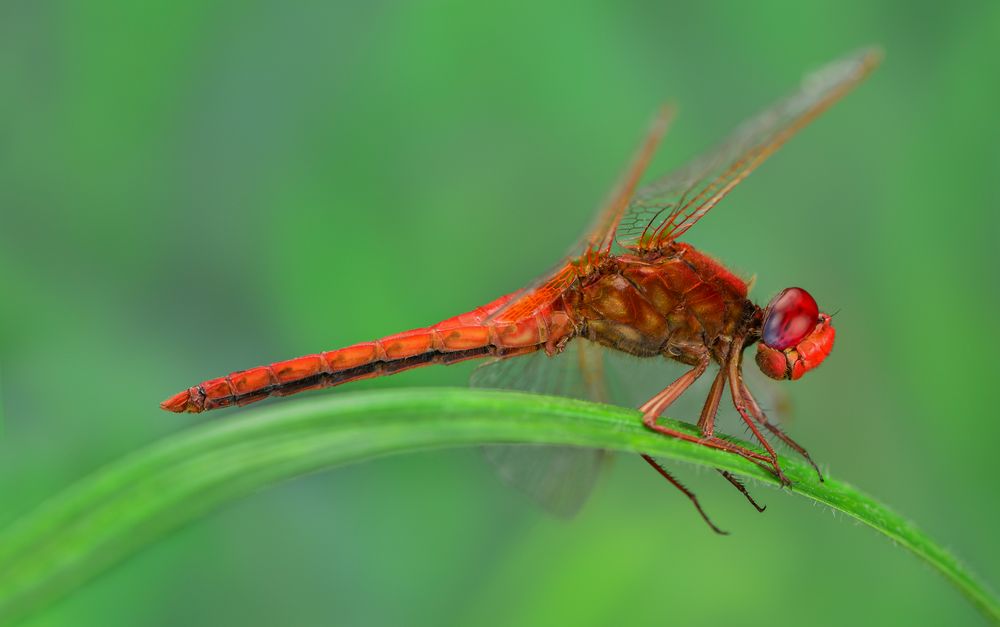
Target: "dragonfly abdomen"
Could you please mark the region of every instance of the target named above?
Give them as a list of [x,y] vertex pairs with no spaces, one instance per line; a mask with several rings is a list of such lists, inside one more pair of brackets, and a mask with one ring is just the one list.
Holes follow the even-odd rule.
[[237,372],[201,383],[175,395],[160,405],[168,411],[194,413],[236,405],[245,405],[272,396],[285,396],[308,390],[330,387],[363,379],[393,374],[414,368],[437,364],[449,364],[488,356],[509,357],[535,351],[550,346],[572,331],[572,325],[563,312],[540,313],[515,321],[491,321],[490,316],[510,300],[509,294],[484,306],[425,328],[416,329],[335,350],[309,355]]

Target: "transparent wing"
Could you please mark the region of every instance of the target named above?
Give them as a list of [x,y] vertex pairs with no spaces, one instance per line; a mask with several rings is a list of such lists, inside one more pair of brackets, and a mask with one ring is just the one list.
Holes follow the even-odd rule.
[[634,158],[609,199],[598,213],[592,225],[570,253],[574,256],[578,256],[610,251],[615,239],[615,234],[620,222],[625,214],[635,193],[639,182],[676,114],[676,108],[671,104],[665,104],[661,108],[649,129]]
[[608,452],[603,450],[539,445],[491,445],[482,447],[482,453],[504,483],[525,493],[549,513],[560,518],[571,518],[576,514],[589,497],[603,468],[610,458]]
[[548,394],[609,403],[608,380],[603,369],[607,351],[600,345],[578,338],[569,343],[563,353],[551,358],[542,350],[525,355],[506,359],[499,359],[482,364],[473,371],[469,383],[474,387],[520,390],[540,394]]
[[533,315],[552,303],[567,289],[568,289],[579,276],[577,267],[572,263],[567,263],[560,268],[540,277],[514,295],[509,302],[489,317],[490,320],[516,322]]
[[741,125],[716,149],[658,180],[638,190],[619,221],[614,238],[622,248],[645,250],[655,248],[682,235],[760,164],[793,135],[863,80],[879,63],[882,54],[878,50],[868,49],[832,63],[804,78],[799,89]]
[[[604,450],[571,447],[515,445],[495,445],[483,447],[483,454],[503,481],[525,493],[550,513],[565,518],[575,515],[590,494],[603,467],[608,462],[608,454]],[[577,340],[570,343],[562,354],[551,358],[541,351],[519,357],[487,363],[477,368],[471,376],[470,383],[473,387],[510,389],[607,402],[603,365],[603,352],[600,347],[584,340]]]
[[551,303],[582,274],[588,271],[587,265],[597,260],[599,253],[609,251],[613,243],[615,230],[634,194],[640,180],[674,116],[674,106],[664,105],[648,131],[633,160],[613,192],[596,216],[594,222],[584,235],[570,250],[568,259],[524,288],[504,307],[490,317],[497,320],[517,321],[533,314]]
[[655,248],[682,235],[789,138],[864,79],[879,63],[882,53],[876,49],[866,49],[832,63],[804,78],[799,89],[740,126],[718,148],[636,191],[638,183],[674,116],[674,107],[664,106],[648,132],[630,166],[586,233],[570,251],[569,260],[533,282],[494,315],[493,319],[516,320],[534,313],[550,303],[602,254],[611,252],[615,244],[626,250],[646,250]]
[[[512,389],[605,402],[627,407],[637,407],[676,378],[688,367],[658,358],[642,359],[607,349],[583,339],[574,339],[562,354],[551,358],[541,351],[522,356],[483,364],[472,373],[471,384],[475,387]],[[602,470],[611,461],[608,451],[569,447],[511,445],[484,446],[484,454],[503,481],[525,493],[549,512],[560,517],[570,517],[576,513],[590,494]],[[694,422],[707,393],[707,383],[700,381],[671,408],[670,416]]]

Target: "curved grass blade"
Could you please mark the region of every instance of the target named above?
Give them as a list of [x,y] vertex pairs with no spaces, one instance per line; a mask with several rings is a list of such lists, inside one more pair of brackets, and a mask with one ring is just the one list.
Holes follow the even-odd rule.
[[[203,425],[167,439],[109,465],[62,492],[0,534],[0,624],[8,624],[39,611],[157,539],[223,503],[279,481],[349,462],[413,450],[495,443],[534,443],[591,447],[638,452],[726,470],[774,484],[772,476],[737,456],[654,434],[642,428],[637,411],[562,398],[486,390],[448,389],[418,389],[344,394],[286,404]],[[902,517],[852,487],[831,478],[821,484],[812,469],[790,458],[781,462],[794,487],[791,491],[836,508],[878,530],[931,565],[993,621],[1000,622],[1000,604],[958,560]],[[678,429],[694,430],[687,423],[671,423]]]

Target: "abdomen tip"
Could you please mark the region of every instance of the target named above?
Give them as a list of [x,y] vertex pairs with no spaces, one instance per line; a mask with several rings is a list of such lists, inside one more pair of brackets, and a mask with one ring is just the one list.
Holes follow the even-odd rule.
[[190,402],[191,398],[189,391],[185,390],[160,403],[161,409],[177,413],[189,412],[192,413],[197,413],[201,411],[197,406]]

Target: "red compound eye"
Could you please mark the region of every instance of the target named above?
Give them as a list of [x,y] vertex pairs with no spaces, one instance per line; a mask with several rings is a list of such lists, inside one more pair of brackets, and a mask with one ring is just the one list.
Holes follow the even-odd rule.
[[762,335],[762,343],[773,349],[782,350],[795,346],[814,329],[818,321],[819,310],[816,302],[810,294],[801,288],[793,287],[781,291],[769,304],[765,312]]

